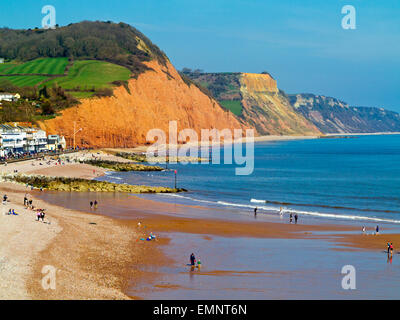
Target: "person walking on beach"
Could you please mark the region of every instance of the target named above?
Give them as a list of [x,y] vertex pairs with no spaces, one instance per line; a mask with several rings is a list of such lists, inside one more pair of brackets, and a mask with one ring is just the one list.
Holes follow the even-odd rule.
[[190,262],[192,267],[194,267],[196,262],[196,259],[194,253],[192,253],[190,257]]
[[293,220],[293,215],[294,214],[290,213],[290,217],[289,218],[291,224]]
[[377,225],[376,228],[376,235],[380,234],[379,233],[379,225]]
[[298,218],[297,212],[294,217],[295,219],[295,224],[297,224]]
[[90,208],[93,209],[93,201],[90,201]]
[[26,195],[24,197],[24,206],[27,206],[27,203],[28,199]]
[[254,207],[254,216],[256,217],[257,216],[257,212],[258,208],[257,206],[255,209]]
[[390,243],[390,254],[392,257],[393,253],[393,245],[394,244]]
[[98,203],[96,199],[94,202],[94,208],[97,209],[98,205]]

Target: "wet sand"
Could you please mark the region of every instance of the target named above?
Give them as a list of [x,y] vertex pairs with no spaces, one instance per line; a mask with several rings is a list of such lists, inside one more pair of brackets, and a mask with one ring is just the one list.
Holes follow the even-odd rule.
[[[326,223],[320,219],[318,224],[303,224],[294,225],[285,220],[278,222],[263,221],[261,216],[256,220],[250,215],[240,217],[233,221],[222,219],[213,219],[205,213],[213,209],[166,203],[162,203],[136,197],[124,195],[120,197],[104,197],[100,199],[101,205],[97,212],[120,220],[133,228],[140,221],[144,232],[148,235],[151,231],[157,235],[158,242],[142,242],[143,246],[162,251],[157,259],[150,259],[140,264],[141,277],[126,289],[128,295],[148,299],[231,299],[321,298],[334,299],[341,298],[340,273],[342,265],[353,264],[362,272],[360,278],[363,283],[375,277],[380,295],[385,298],[397,297],[390,285],[396,277],[381,269],[386,267],[386,256],[384,252],[387,239],[391,239],[396,247],[397,235],[386,233],[398,231],[391,225],[382,225],[383,235],[362,235],[358,225],[341,225],[340,222]],[[75,210],[87,210],[87,195],[65,195],[68,203],[62,200],[61,194],[57,192],[58,198],[47,198],[51,202],[58,202],[63,205],[73,204]],[[186,264],[189,254],[193,251],[202,258],[203,266],[200,271],[196,269],[192,271]],[[357,298],[374,298],[374,287],[365,287],[365,291],[343,297]],[[317,290],[329,283],[333,290],[323,289],[320,296],[308,286],[308,282],[318,283]],[[367,226],[367,233],[373,233],[373,224]],[[279,293],[279,282],[286,284]],[[195,218],[196,214],[205,218]]]

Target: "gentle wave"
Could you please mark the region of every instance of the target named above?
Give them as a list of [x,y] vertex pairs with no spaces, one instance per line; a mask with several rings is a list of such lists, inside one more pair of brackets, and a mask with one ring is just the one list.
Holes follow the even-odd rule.
[[252,204],[253,203],[267,203],[285,206],[295,206],[308,207],[325,208],[356,211],[369,212],[391,213],[400,213],[400,211],[388,210],[373,209],[363,208],[348,207],[342,206],[335,206],[319,204],[305,204],[286,202],[273,201],[265,200],[251,199]]
[[[361,221],[378,222],[376,223],[384,222],[389,223],[400,224],[400,220],[388,219],[373,217],[362,216],[352,215],[348,215],[329,213],[325,213],[313,211],[308,211],[283,208],[282,213],[286,214],[290,213],[309,216],[314,217],[334,219],[340,219],[356,221]],[[254,209],[255,206],[251,204],[244,204],[234,203],[223,201],[213,201],[203,200],[181,195],[175,194],[162,194],[167,196],[180,198],[197,202],[206,203],[216,205],[241,208]],[[279,213],[280,209],[275,207],[269,206],[258,206],[258,211],[265,211],[269,213]],[[267,203],[263,200],[251,199],[250,202],[255,203]]]

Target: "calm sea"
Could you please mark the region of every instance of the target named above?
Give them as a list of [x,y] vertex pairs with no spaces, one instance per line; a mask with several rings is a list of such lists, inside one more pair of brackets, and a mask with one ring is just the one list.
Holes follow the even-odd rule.
[[375,135],[346,138],[319,139],[261,143],[256,143],[255,148],[254,173],[248,176],[235,176],[236,165],[190,164],[168,165],[168,171],[152,173],[135,172],[125,173],[110,173],[100,179],[112,182],[147,185],[174,186],[174,170],[178,170],[178,186],[188,189],[189,193],[169,195],[148,195],[143,197],[155,200],[212,207],[223,207],[232,209],[232,215],[236,212],[251,212],[256,205],[261,213],[277,214],[282,206],[285,212],[295,212],[302,216],[330,219],[351,220],[363,220],[373,222],[387,222],[400,223],[400,135]]

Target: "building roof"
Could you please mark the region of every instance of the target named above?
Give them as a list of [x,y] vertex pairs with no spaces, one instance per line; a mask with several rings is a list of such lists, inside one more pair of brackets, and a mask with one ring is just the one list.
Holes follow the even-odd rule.
[[0,130],[5,131],[12,131],[17,130],[27,132],[25,131],[40,130],[39,128],[23,126],[17,125],[19,124],[15,125],[7,124],[8,123],[4,124],[0,124]]

